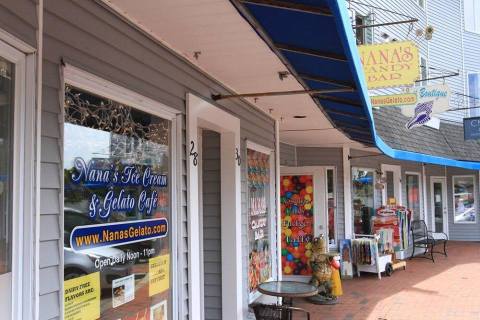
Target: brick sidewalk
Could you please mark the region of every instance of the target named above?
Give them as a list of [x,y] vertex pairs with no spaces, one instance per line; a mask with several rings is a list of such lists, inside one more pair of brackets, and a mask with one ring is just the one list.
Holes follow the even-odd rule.
[[344,294],[340,299],[340,303],[333,306],[326,306],[314,305],[299,301],[294,304],[306,309],[312,313],[312,320],[404,320],[465,320],[480,319],[480,243],[450,242],[447,251],[450,256],[436,255],[435,263],[425,259],[414,259],[407,262],[407,270],[396,270],[391,278],[382,276],[382,280],[378,280],[376,274],[362,273],[362,277],[343,281],[343,288]]

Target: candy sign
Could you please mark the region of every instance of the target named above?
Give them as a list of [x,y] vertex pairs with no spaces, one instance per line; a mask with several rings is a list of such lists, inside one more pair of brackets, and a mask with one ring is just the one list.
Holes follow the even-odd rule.
[[311,275],[312,271],[308,263],[309,258],[311,255],[314,222],[313,213],[313,191],[313,175],[300,175],[298,176],[281,176],[281,222],[282,232],[281,236],[282,244],[282,269],[284,275]]
[[393,42],[371,45],[363,45],[358,47],[359,52],[363,67],[367,83],[368,89],[387,87],[392,87],[406,85],[411,85],[419,76],[419,58],[418,49],[412,41],[404,41],[402,42]]

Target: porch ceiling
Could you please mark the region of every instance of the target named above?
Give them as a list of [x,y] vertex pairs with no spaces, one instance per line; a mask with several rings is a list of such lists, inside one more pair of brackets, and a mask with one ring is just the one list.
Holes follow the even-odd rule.
[[[288,70],[286,66],[231,3],[227,0],[142,0],[141,5],[136,1],[126,0],[101,0],[107,5],[151,35],[187,59],[193,64],[237,93],[301,90],[304,88],[295,77],[291,75],[281,81],[277,72]],[[351,140],[342,132],[335,128],[309,94],[285,96],[261,97],[255,102],[252,97],[247,99],[251,104],[278,119],[282,118],[280,130],[281,141],[300,146],[325,146],[332,147],[346,145],[361,148],[361,144]],[[303,119],[292,118],[296,115],[307,116]],[[200,52],[195,58],[195,52]]]

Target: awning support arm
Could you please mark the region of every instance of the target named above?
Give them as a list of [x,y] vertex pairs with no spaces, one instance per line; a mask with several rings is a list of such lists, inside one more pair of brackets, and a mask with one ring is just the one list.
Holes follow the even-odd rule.
[[418,22],[418,19],[416,18],[413,19],[405,20],[390,22],[376,24],[366,25],[355,25],[351,27],[354,29],[362,29],[374,27],[387,26],[401,24],[409,23],[413,23]]
[[320,89],[298,90],[285,91],[269,92],[259,92],[255,93],[235,94],[226,95],[218,94],[212,94],[212,99],[215,101],[238,98],[258,97],[273,96],[295,95],[300,94],[315,94],[336,93],[353,92],[356,90],[349,88],[344,89]]

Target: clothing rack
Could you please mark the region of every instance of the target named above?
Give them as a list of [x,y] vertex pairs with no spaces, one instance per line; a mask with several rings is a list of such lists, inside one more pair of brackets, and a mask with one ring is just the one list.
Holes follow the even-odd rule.
[[354,234],[354,238],[352,240],[352,250],[355,255],[355,241],[365,241],[369,242],[375,249],[373,253],[370,251],[372,262],[371,264],[359,264],[355,258],[353,262],[356,266],[357,272],[357,276],[360,277],[360,272],[377,273],[379,279],[381,279],[381,273],[385,272],[387,264],[391,264],[392,260],[391,255],[379,255],[378,245],[379,237],[378,235]]

